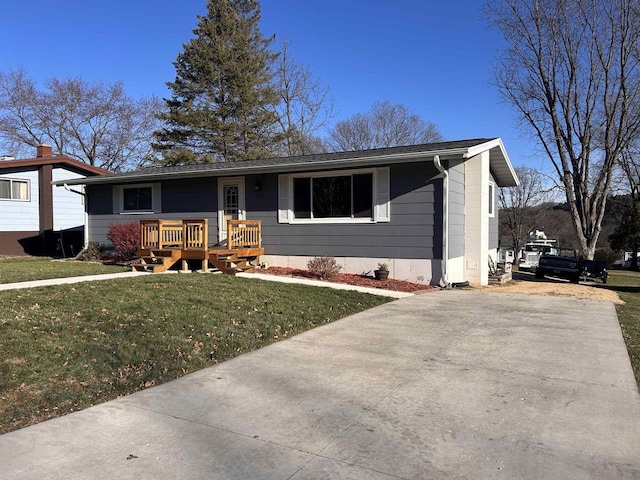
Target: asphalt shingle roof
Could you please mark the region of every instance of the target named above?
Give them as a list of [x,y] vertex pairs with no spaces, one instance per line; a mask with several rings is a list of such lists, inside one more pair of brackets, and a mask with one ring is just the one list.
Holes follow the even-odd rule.
[[[206,175],[215,175],[227,171],[240,174],[269,171],[297,171],[315,168],[323,168],[336,167],[336,163],[343,161],[347,164],[363,164],[384,161],[389,162],[406,160],[421,153],[446,155],[448,151],[454,154],[461,155],[463,150],[469,149],[499,139],[493,138],[472,139],[405,146],[354,151],[338,152],[289,157],[282,157],[242,161],[186,165],[169,167],[152,167],[131,172],[115,173],[99,179],[91,178],[84,181],[67,181],[70,185],[83,183],[87,184],[98,183],[133,182],[156,178],[184,177]],[[60,181],[55,184],[65,183]]]

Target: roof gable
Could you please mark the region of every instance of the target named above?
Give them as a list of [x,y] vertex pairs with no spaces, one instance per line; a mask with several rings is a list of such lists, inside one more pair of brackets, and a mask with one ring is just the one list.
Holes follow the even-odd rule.
[[70,170],[88,176],[101,176],[109,174],[109,171],[87,164],[66,156],[59,155],[55,156],[39,157],[22,159],[4,160],[0,160],[0,171],[5,170],[27,170],[39,167],[44,165],[48,165],[65,167]]

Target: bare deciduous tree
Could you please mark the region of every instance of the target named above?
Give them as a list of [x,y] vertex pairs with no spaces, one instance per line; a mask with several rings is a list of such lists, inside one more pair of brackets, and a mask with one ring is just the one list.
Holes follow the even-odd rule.
[[162,107],[160,101],[153,97],[135,101],[125,93],[122,83],[107,85],[100,83],[93,84],[78,78],[57,79],[53,77],[47,81],[43,90],[39,89],[22,69],[0,74],[0,141],[6,151],[16,156],[33,153],[33,147],[42,143],[50,143],[56,153],[64,154],[94,166],[116,171],[138,168],[150,160],[152,152],[150,144],[152,133],[158,126],[157,115]]
[[499,193],[500,221],[512,241],[514,251],[516,256],[515,261],[519,259],[520,251],[528,234],[537,226],[537,217],[532,212],[532,207],[541,203],[546,199],[547,188],[545,188],[543,175],[534,169],[526,167],[516,167],[515,170],[520,181],[517,187],[500,188]]
[[329,141],[333,149],[340,151],[373,149],[434,142],[443,140],[442,136],[435,125],[422,119],[417,115],[410,112],[407,107],[401,104],[392,105],[388,100],[374,103],[370,111],[363,114],[356,114],[346,120],[338,122],[329,133]]
[[496,83],[505,99],[515,107],[521,119],[539,142],[548,156],[563,187],[583,254],[592,260],[600,232],[613,172],[617,161],[640,131],[640,69],[637,56],[640,33],[640,20],[635,0],[490,0],[486,8],[488,18],[502,31],[508,46],[500,56],[496,70]]
[[628,192],[630,193],[632,201],[640,201],[640,142],[634,142],[634,144],[622,152],[619,163],[620,169],[624,175],[624,178],[628,187]]
[[283,42],[278,59],[274,68],[275,72],[276,89],[279,93],[280,102],[277,108],[278,122],[285,137],[284,143],[283,154],[287,156],[303,155],[313,153],[320,153],[324,151],[324,146],[315,135],[318,130],[326,126],[334,115],[334,105],[329,95],[329,88],[322,85],[309,68],[295,63],[290,53],[290,46],[289,42]]

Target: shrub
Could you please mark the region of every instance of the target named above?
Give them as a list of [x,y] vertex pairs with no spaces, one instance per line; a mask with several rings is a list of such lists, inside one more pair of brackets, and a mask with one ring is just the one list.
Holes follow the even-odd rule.
[[92,241],[88,243],[86,248],[82,251],[80,256],[81,260],[86,261],[96,261],[102,259],[102,248],[98,242]]
[[127,223],[114,224],[110,225],[107,237],[113,245],[113,253],[116,259],[124,261],[127,261],[137,257],[140,241],[139,222],[129,222]]
[[331,278],[338,274],[342,268],[342,266],[338,265],[334,257],[323,256],[319,257],[315,257],[307,262],[307,267],[309,271],[320,276],[320,278],[327,279]]

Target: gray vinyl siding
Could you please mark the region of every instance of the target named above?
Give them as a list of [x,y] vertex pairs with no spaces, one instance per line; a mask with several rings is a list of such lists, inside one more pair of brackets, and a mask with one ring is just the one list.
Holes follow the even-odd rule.
[[204,177],[179,180],[170,180],[161,182],[160,193],[161,197],[160,212],[153,214],[136,214],[114,213],[113,185],[91,185],[87,186],[88,197],[89,229],[90,240],[104,244],[108,244],[107,235],[110,225],[149,219],[159,219],[174,220],[207,218],[208,222],[208,235],[210,244],[215,244],[217,240],[217,177]]
[[[430,161],[394,165],[390,166],[390,222],[363,224],[292,224],[278,223],[278,174],[245,175],[246,218],[262,221],[262,242],[266,253],[272,255],[285,255],[390,258],[425,259],[442,258],[441,238],[442,212],[439,201],[442,197],[442,180],[433,178],[438,173]],[[88,204],[90,240],[106,243],[106,235],[111,224],[144,219],[166,219],[207,218],[209,222],[209,244],[217,242],[217,210],[218,206],[217,177],[161,181],[161,213],[152,214],[130,215],[113,213],[112,185],[92,185],[88,187],[90,199]]]
[[332,256],[429,259],[441,256],[441,239],[440,227],[436,233],[435,225],[440,226],[441,209],[435,209],[435,198],[440,198],[441,181],[432,179],[438,172],[430,162],[391,165],[390,179],[391,207],[391,221],[372,224],[294,224],[278,223],[277,200],[277,175],[267,175],[261,178],[264,194],[258,198],[251,188],[252,183],[251,176],[247,177],[247,217],[262,220],[263,246],[268,254],[277,255]]
[[90,216],[95,215],[113,214],[113,189],[112,185],[107,185],[97,184],[95,185],[86,185],[86,205],[87,211]]
[[463,160],[450,162],[449,175],[449,253],[449,258],[453,258],[462,257],[465,252],[465,172]]
[[187,214],[180,212],[176,213],[142,214],[137,215],[117,214],[95,215],[89,215],[88,221],[89,233],[89,240],[97,242],[101,244],[108,244],[107,234],[110,226],[114,224],[133,222],[150,219],[176,220],[191,219],[208,219],[208,236],[210,245],[217,243],[217,212],[190,212]]
[[490,174],[490,180],[494,186],[494,196],[493,201],[494,215],[493,217],[489,216],[489,244],[488,248],[491,249],[498,248],[499,244],[499,236],[498,197],[498,186],[496,181],[492,174]]
[[191,178],[187,179],[163,181],[161,188],[161,209],[163,213],[177,213],[182,212],[186,213],[199,212],[217,212],[218,206],[217,177],[202,177],[200,178]]

